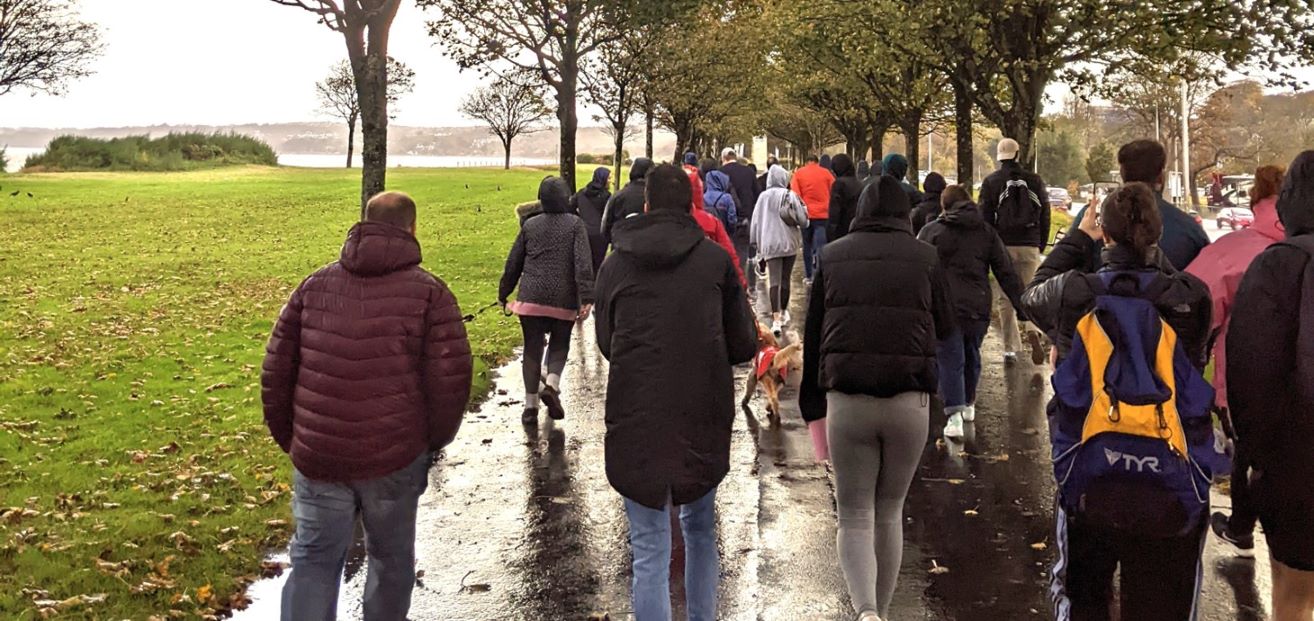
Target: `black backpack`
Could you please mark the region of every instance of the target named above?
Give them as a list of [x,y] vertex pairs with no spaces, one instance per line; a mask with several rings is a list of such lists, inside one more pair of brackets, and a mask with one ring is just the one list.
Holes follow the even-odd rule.
[[1041,197],[1032,191],[1026,180],[1015,174],[1007,182],[996,207],[996,220],[995,227],[1001,235],[1013,236],[1024,235],[1035,229],[1040,223],[1044,207]]

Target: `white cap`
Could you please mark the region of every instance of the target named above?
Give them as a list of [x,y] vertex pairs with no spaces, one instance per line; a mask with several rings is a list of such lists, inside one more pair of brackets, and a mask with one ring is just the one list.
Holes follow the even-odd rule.
[[1004,138],[999,143],[997,147],[997,161],[1015,160],[1020,149],[1019,144],[1014,139],[1008,138]]
[[728,158],[732,158],[736,157],[736,151],[732,148],[728,147],[723,149],[721,153],[721,159],[724,160]]

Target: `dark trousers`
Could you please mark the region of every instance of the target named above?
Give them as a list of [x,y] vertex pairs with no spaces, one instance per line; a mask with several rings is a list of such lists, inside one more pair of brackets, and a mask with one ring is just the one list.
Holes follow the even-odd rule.
[[1120,618],[1129,621],[1195,621],[1202,571],[1201,559],[1205,533],[1204,525],[1189,535],[1164,539],[1146,538],[1092,527],[1067,517],[1060,508],[1058,515],[1058,555],[1051,580],[1051,593],[1056,621],[1110,621],[1114,573],[1120,569]]
[[527,393],[537,393],[539,389],[544,361],[544,351],[546,347],[546,361],[548,373],[560,375],[563,371],[569,355],[571,335],[574,322],[545,317],[521,316],[520,319],[524,341],[524,355],[522,365],[523,379]]
[[940,395],[947,409],[958,410],[975,403],[981,371],[981,346],[989,327],[988,321],[965,320],[960,317],[958,326],[949,337],[939,342],[937,349],[937,361],[939,369]]
[[[749,292],[755,291],[756,287],[757,277],[756,271],[753,267],[753,262],[750,250],[751,248],[748,237],[737,232],[733,239],[733,246],[740,262],[740,266],[746,276]],[[739,230],[746,231],[750,223],[742,222],[739,225]]]
[[809,226],[803,230],[803,254],[805,278],[811,280],[818,264],[821,252],[827,242],[828,219],[818,219],[809,221]]
[[1258,518],[1250,488],[1250,466],[1248,457],[1238,441],[1233,459],[1233,466],[1231,482],[1232,513],[1229,519],[1229,530],[1233,535],[1243,536],[1254,532]]

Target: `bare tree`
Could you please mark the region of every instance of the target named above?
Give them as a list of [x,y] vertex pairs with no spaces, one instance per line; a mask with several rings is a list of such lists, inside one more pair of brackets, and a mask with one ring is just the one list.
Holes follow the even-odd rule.
[[645,70],[648,66],[645,52],[651,44],[650,28],[639,26],[629,30],[625,36],[602,45],[597,56],[588,62],[581,78],[588,99],[602,110],[602,114],[593,116],[594,121],[606,121],[604,130],[613,140],[614,149],[613,160],[615,186],[620,189],[622,177],[620,171],[624,157],[624,143],[626,139],[637,134],[639,129],[630,126],[630,120],[640,110],[641,96],[648,75]]
[[17,87],[55,95],[62,94],[68,82],[91,74],[88,64],[103,51],[98,30],[94,24],[80,21],[75,13],[76,2],[61,0],[0,0],[0,95],[6,95]]
[[365,205],[369,198],[385,189],[387,156],[388,101],[387,96],[388,74],[388,45],[390,29],[402,0],[344,0],[341,4],[336,0],[269,0],[277,4],[300,8],[316,15],[320,23],[343,35],[347,49],[359,105],[363,141],[361,211],[363,217]]
[[552,114],[538,89],[523,81],[507,78],[502,78],[488,86],[480,87],[463,100],[460,110],[465,116],[485,122],[489,127],[490,132],[499,138],[504,148],[504,168],[510,168],[512,142],[517,136],[536,131],[535,125]]
[[[349,61],[342,61],[331,68],[328,76],[320,82],[316,83],[316,91],[323,111],[346,122],[348,127],[348,139],[346,168],[352,168],[354,151],[355,131],[360,115],[360,106]],[[390,108],[389,119],[396,119],[396,109],[394,105],[404,95],[414,90],[414,71],[396,59],[388,57],[388,76],[387,99]]]

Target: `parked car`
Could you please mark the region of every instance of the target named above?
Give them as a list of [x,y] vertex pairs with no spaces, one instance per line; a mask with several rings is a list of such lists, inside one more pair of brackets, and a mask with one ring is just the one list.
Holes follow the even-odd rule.
[[1051,207],[1063,211],[1068,211],[1072,203],[1072,199],[1068,191],[1063,188],[1053,187],[1049,187],[1048,190],[1049,203]]
[[1217,228],[1222,229],[1225,225],[1230,229],[1235,230],[1239,228],[1248,228],[1254,223],[1254,214],[1248,209],[1236,207],[1225,208],[1220,211],[1216,221]]

